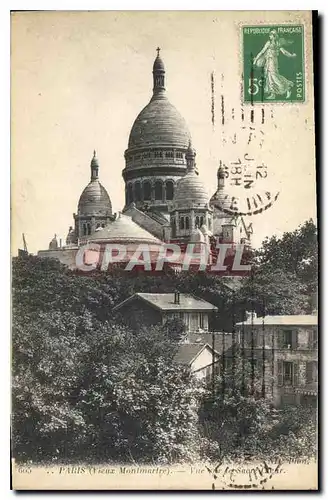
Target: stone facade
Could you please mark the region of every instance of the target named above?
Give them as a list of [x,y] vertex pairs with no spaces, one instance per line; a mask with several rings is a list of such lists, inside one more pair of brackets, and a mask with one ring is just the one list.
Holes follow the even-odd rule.
[[240,337],[240,343],[245,355],[249,360],[254,359],[259,372],[264,375],[265,385],[267,395],[273,396],[274,402],[278,406],[284,403],[300,403],[306,399],[315,401],[318,393],[318,370],[317,325],[313,316],[313,325],[297,325],[285,324],[277,325],[245,324],[237,324]]

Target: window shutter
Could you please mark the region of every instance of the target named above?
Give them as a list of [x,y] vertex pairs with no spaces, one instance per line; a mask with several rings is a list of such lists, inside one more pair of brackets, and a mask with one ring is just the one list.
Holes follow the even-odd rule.
[[313,369],[312,362],[306,362],[306,383],[310,383],[312,382],[313,374]]
[[293,386],[296,387],[298,386],[299,376],[299,363],[295,362],[297,363],[293,363]]
[[278,363],[278,386],[282,386],[283,384],[283,362],[278,360],[277,365]]

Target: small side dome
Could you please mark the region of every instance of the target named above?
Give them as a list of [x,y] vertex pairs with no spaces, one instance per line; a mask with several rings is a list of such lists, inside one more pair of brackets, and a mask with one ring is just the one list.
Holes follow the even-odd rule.
[[76,240],[75,236],[75,232],[72,226],[70,226],[69,229],[66,239],[66,245],[70,245],[75,244],[75,240]]
[[191,232],[190,238],[190,242],[193,243],[205,243],[205,239],[204,235],[201,230],[197,228]]
[[58,245],[57,236],[56,233],[51,241],[50,240],[49,246],[49,250],[56,250],[58,249]]
[[78,214],[88,216],[97,215],[101,215],[105,216],[112,215],[112,207],[110,198],[106,190],[99,181],[99,165],[95,150],[90,164],[91,172],[91,178],[90,182],[83,191],[80,197],[78,205]]

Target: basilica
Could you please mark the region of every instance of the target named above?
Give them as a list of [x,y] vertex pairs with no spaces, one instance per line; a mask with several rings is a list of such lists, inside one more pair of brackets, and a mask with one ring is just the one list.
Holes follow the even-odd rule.
[[225,175],[223,169],[219,168],[217,174],[217,185],[215,193],[210,197],[201,180],[201,168],[196,167],[196,154],[188,127],[184,119],[168,99],[165,87],[165,67],[158,48],[153,67],[153,93],[149,102],[142,110],[134,121],[130,134],[127,148],[124,154],[125,164],[122,174],[125,184],[125,204],[120,212],[113,213],[110,196],[99,180],[100,168],[95,151],[91,160],[90,169],[90,181],[81,194],[77,208],[77,213],[73,214],[74,224],[70,226],[64,245],[56,236],[50,241],[49,248],[38,252],[38,256],[55,258],[74,268],[75,255],[80,247],[88,243],[121,243],[133,247],[143,242],[158,247],[164,242],[205,243],[212,237],[221,243],[227,242],[242,243],[250,246],[251,226],[246,225],[243,218],[231,215],[225,208],[230,206],[230,201],[225,192]]

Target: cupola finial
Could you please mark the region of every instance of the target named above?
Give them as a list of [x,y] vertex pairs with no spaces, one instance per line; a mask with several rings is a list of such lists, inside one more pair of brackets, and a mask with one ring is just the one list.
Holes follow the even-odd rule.
[[225,174],[224,169],[222,165],[222,163],[220,160],[220,165],[217,172],[218,185],[218,189],[223,189],[225,185]]
[[94,150],[93,155],[93,159],[92,157],[90,168],[91,166],[91,181],[97,180],[98,179],[99,171],[99,167],[98,160],[96,156],[96,150]]
[[189,138],[189,143],[188,148],[186,152],[186,156],[187,170],[188,172],[196,170],[195,169],[195,158],[196,154],[192,147],[191,141]]
[[163,95],[165,91],[165,69],[164,64],[160,56],[160,47],[157,47],[156,52],[157,50],[157,56],[154,62],[153,69],[153,95],[157,97]]

